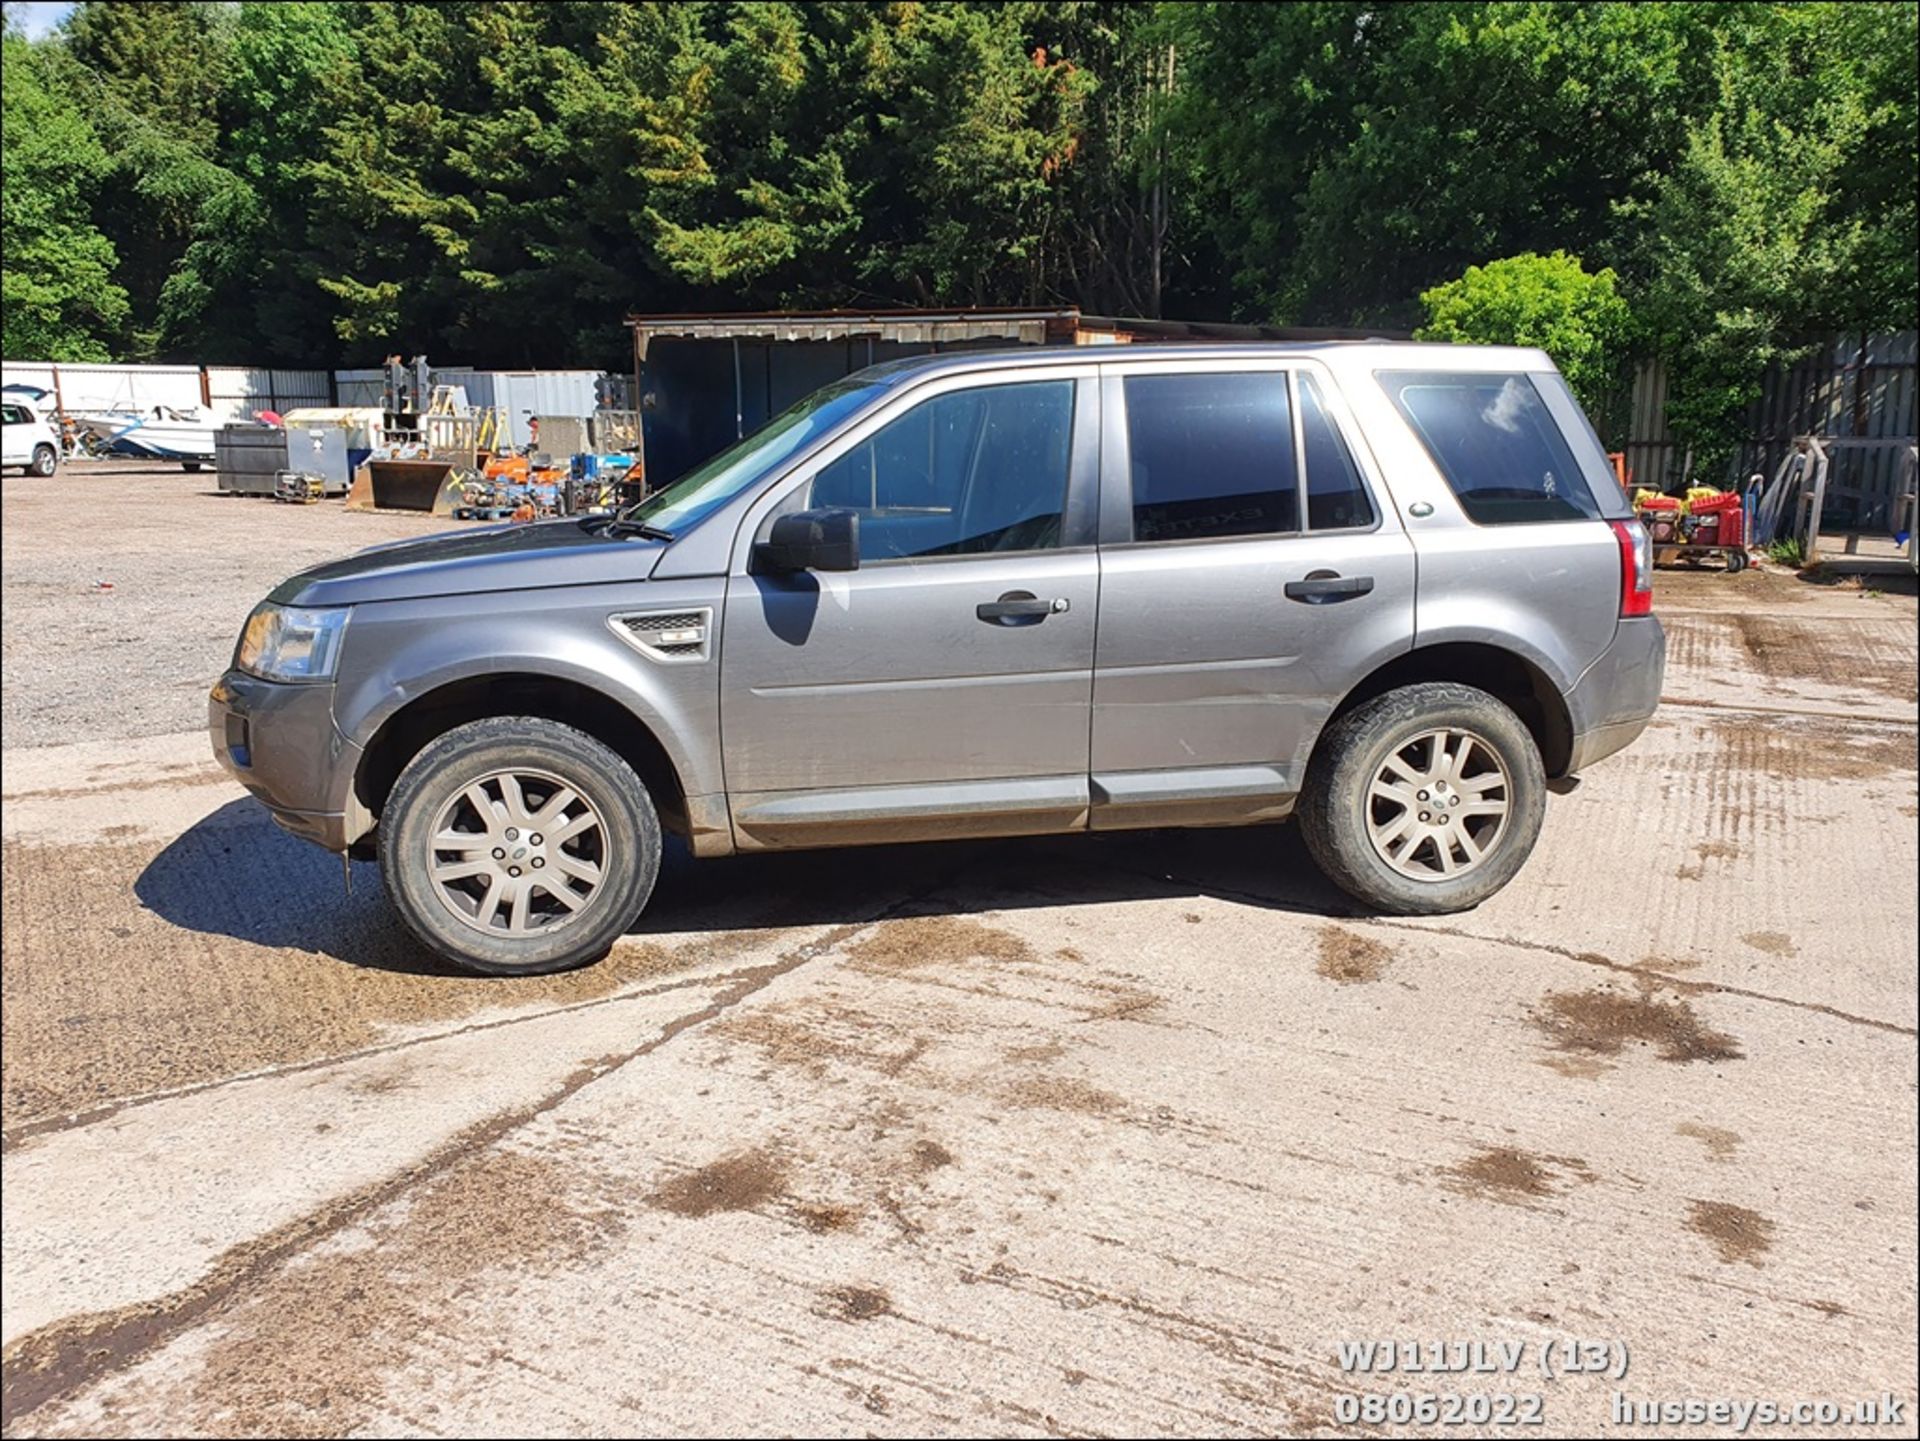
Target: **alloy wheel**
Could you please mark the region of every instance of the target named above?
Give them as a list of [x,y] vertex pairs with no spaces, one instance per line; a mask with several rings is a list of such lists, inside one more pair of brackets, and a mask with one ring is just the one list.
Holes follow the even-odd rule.
[[1426,730],[1398,746],[1380,766],[1370,784],[1365,802],[1368,835],[1378,856],[1399,874],[1420,881],[1447,881],[1474,871],[1496,850],[1506,830],[1513,799],[1513,786],[1505,764],[1487,739],[1462,728]]
[[514,938],[546,933],[575,919],[595,899],[607,870],[611,838],[597,806],[560,777],[533,769],[495,771],[465,786],[440,809],[429,842],[428,871],[440,900],[463,922],[491,935]]

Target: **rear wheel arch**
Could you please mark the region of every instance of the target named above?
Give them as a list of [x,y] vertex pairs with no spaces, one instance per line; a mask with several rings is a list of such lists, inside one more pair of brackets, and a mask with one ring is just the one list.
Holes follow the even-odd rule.
[[1540,667],[1518,653],[1490,644],[1471,642],[1444,642],[1401,653],[1376,668],[1350,691],[1331,714],[1321,734],[1353,709],[1389,691],[1424,682],[1455,682],[1490,693],[1516,713],[1533,737],[1549,779],[1566,775],[1572,762],[1573,730],[1571,715],[1562,691]]
[[[651,797],[665,829],[684,835],[689,830],[684,787],[678,768],[651,724],[617,699],[582,682],[542,673],[492,673],[448,682],[412,700],[384,720],[365,747],[354,777],[353,798],[370,824],[377,819],[400,774],[410,760],[441,735],[477,719],[526,717],[556,721],[588,734],[615,752],[636,772]],[[369,840],[364,835],[354,844],[364,852]]]

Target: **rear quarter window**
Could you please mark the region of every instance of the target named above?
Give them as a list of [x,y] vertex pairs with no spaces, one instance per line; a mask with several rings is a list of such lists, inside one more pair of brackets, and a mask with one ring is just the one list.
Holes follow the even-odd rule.
[[1543,522],[1600,518],[1602,513],[1573,453],[1533,380],[1525,373],[1381,372],[1377,377],[1398,410],[1419,437],[1469,518],[1482,525]]

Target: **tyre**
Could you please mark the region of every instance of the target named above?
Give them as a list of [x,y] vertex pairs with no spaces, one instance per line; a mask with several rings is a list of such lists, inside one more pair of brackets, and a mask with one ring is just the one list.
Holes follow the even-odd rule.
[[656,810],[643,784],[622,758],[594,738],[559,722],[506,716],[481,720],[452,729],[428,745],[402,770],[380,818],[379,858],[388,893],[411,933],[437,954],[473,972],[524,976],[567,969],[601,958],[644,908],[657,876],[663,847]]
[[1470,908],[1502,888],[1520,870],[1536,843],[1544,813],[1546,775],[1536,742],[1514,711],[1485,691],[1457,683],[1437,682],[1408,685],[1365,702],[1332,723],[1317,744],[1299,806],[1299,820],[1307,847],[1329,879],[1364,905],[1392,915],[1438,914]]
[[54,476],[57,466],[57,457],[54,448],[48,444],[35,447],[30,465],[26,468],[29,474],[44,478]]
[[1748,564],[1748,558],[1744,549],[1736,547],[1728,550],[1726,558],[1726,568],[1729,573],[1739,573],[1745,570]]

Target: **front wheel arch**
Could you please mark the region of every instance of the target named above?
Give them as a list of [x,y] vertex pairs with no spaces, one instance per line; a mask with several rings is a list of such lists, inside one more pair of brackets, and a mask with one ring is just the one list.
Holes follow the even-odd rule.
[[624,759],[645,785],[667,830],[684,836],[691,830],[683,782],[664,745],[646,722],[617,700],[578,681],[532,673],[504,673],[474,677],[445,684],[419,696],[385,719],[368,743],[355,773],[353,796],[371,830],[405,765],[438,737],[460,725],[483,719],[519,717],[557,721],[592,736]]

